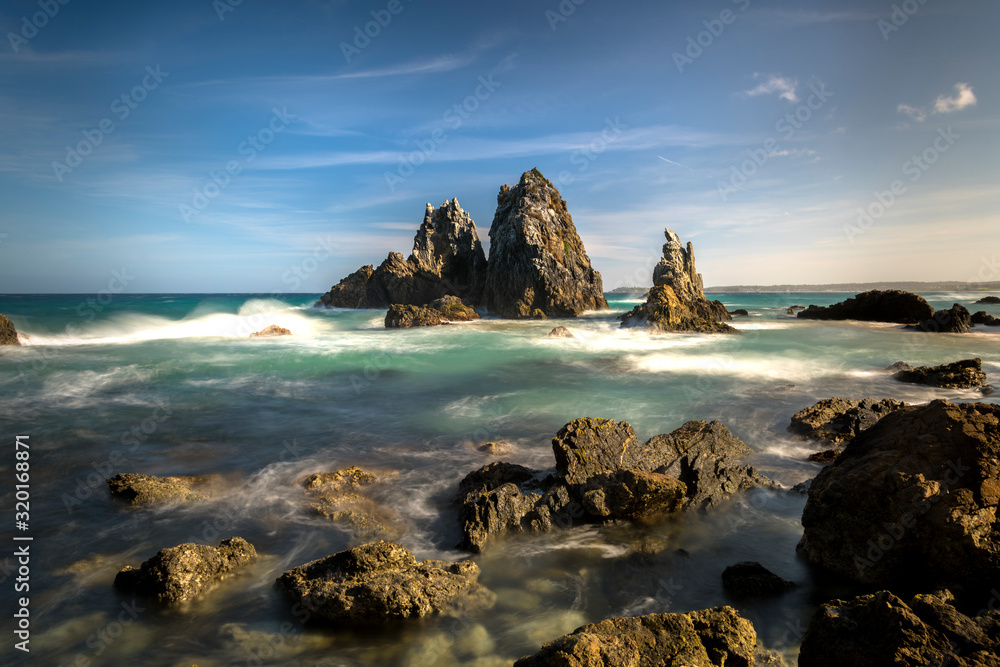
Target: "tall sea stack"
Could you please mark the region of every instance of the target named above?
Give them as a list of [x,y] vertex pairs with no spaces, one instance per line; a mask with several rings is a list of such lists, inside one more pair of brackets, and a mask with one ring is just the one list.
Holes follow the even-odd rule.
[[534,317],[541,313],[548,317],[575,317],[588,310],[608,309],[603,293],[602,277],[592,266],[564,201],[555,187],[537,169],[523,173],[519,183],[514,188],[504,185],[498,194],[498,206],[490,231],[491,249],[485,289],[485,303],[488,309],[504,318],[519,319]]
[[655,268],[653,274],[654,284],[645,303],[635,308],[622,318],[622,327],[646,327],[663,332],[733,333],[739,331],[724,322],[732,319],[724,305],[718,301],[710,301],[704,296],[702,276],[696,271],[693,246],[690,242],[684,247],[676,233],[665,228],[666,242],[663,247],[663,257]]

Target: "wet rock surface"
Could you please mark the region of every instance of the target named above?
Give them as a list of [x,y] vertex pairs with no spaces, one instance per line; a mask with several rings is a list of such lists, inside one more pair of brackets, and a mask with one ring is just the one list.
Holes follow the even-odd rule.
[[330,520],[353,532],[357,538],[364,539],[397,537],[402,532],[400,516],[371,497],[372,489],[398,476],[394,473],[375,473],[356,467],[352,467],[338,471],[309,475],[302,483],[311,511]]
[[975,358],[932,367],[913,367],[900,361],[889,368],[893,372],[893,378],[901,382],[926,385],[944,388],[958,389],[969,388],[980,388],[987,385],[987,375],[982,369],[981,359]]
[[226,575],[256,559],[257,554],[253,546],[241,537],[233,537],[222,541],[218,547],[188,543],[160,550],[155,556],[143,562],[138,569],[126,565],[115,578],[115,587],[167,604],[174,604],[194,600],[206,592]]
[[881,418],[906,406],[904,402],[892,399],[875,400],[871,398],[857,399],[834,398],[822,400],[813,405],[798,412],[791,418],[790,431],[807,438],[821,440],[834,444],[841,444],[849,441],[878,422]]
[[955,303],[951,309],[936,311],[933,316],[915,325],[914,328],[921,331],[935,333],[969,333],[973,324],[971,315],[965,307]]
[[4,315],[0,313],[0,345],[20,346],[20,343],[17,332],[12,322]]
[[795,586],[794,582],[783,579],[764,567],[759,562],[748,561],[735,564],[726,568],[722,574],[723,586],[728,593],[738,598],[756,598],[776,596],[782,594]]
[[401,545],[382,540],[353,548],[306,564],[283,573],[276,581],[276,587],[311,613],[329,621],[355,623],[383,623],[394,620],[422,617],[437,614],[459,614],[492,606],[496,597],[478,582],[479,567],[471,561],[450,562],[437,560],[417,561],[411,552]]
[[218,476],[173,476],[161,477],[131,473],[119,473],[115,477],[106,479],[112,496],[127,502],[134,507],[143,507],[161,504],[194,502],[209,499],[214,493],[214,483],[218,481]]
[[571,633],[544,645],[538,653],[518,660],[514,667],[539,667],[555,665],[569,667],[594,667],[612,665],[628,665],[634,667],[749,667],[753,666],[757,636],[752,624],[731,607],[719,607],[685,614],[653,614],[645,616],[613,618],[584,626]]

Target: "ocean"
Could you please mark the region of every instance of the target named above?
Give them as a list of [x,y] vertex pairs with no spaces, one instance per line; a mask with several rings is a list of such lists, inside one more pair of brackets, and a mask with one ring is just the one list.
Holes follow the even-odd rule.
[[[554,466],[551,439],[565,423],[582,416],[629,421],[642,441],[696,419],[719,419],[755,451],[751,463],[787,488],[815,476],[821,467],[805,458],[823,445],[800,441],[785,430],[794,412],[831,396],[997,402],[998,395],[899,384],[881,369],[897,361],[929,366],[979,356],[992,381],[1000,374],[1000,330],[979,327],[967,335],[914,333],[890,324],[802,321],[786,314],[789,305],[834,304],[850,294],[709,294],[751,316],[733,320],[743,335],[652,334],[619,328],[615,316],[639,304],[639,295],[608,294],[611,310],[571,320],[511,321],[492,319],[443,327],[386,331],[382,311],[314,310],[315,295],[0,295],[0,308],[29,339],[21,348],[0,348],[4,453],[0,460],[6,543],[0,553],[2,598],[30,596],[30,655],[15,651],[9,630],[0,653],[3,664],[188,666],[285,665],[505,665],[585,623],[609,617],[733,605],[754,622],[762,644],[793,659],[811,615],[821,601],[857,590],[811,569],[795,556],[805,495],[758,490],[708,514],[687,514],[641,524],[591,526],[497,540],[474,558],[483,571],[479,580],[499,596],[494,609],[462,618],[434,618],[367,631],[304,622],[272,585],[282,571],[358,544],[350,532],[307,510],[300,481],[309,474],[357,466],[398,476],[375,492],[381,506],[395,515],[398,537],[419,558],[464,559],[453,496],[462,477],[493,460],[477,447],[498,440],[512,445],[504,460],[540,469]],[[116,573],[125,564],[136,566],[162,548],[192,541],[215,545],[233,535],[253,543],[261,558],[185,609],[162,609],[111,587]],[[221,475],[224,491],[210,501],[135,511],[111,497],[105,479],[121,471],[158,475]],[[726,566],[751,559],[799,585],[779,599],[730,600],[719,577]],[[19,434],[30,441],[30,527],[14,530],[14,441]],[[12,535],[30,536],[30,593],[13,593],[18,572]],[[999,306],[973,306],[980,293],[923,294],[936,309],[959,303],[1000,316]],[[250,340],[249,334],[273,323],[289,329],[293,336]],[[575,340],[546,337],[559,324],[573,330]]]

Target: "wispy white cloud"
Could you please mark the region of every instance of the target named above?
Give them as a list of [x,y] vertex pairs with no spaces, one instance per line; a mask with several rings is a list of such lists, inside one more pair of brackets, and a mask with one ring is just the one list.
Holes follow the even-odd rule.
[[897,108],[897,112],[907,115],[912,121],[920,123],[927,119],[927,114],[924,109],[918,108],[905,104],[900,104]]
[[[796,91],[798,81],[795,79],[771,74],[756,87],[742,92],[743,96],[748,97],[755,97],[761,95],[777,93],[781,98],[794,103],[799,101]],[[755,74],[755,79],[760,79],[763,75]]]
[[959,83],[955,85],[956,93],[954,97],[949,97],[942,95],[937,98],[934,108],[934,112],[940,114],[944,114],[956,112],[976,105],[977,99],[971,86],[967,83]]

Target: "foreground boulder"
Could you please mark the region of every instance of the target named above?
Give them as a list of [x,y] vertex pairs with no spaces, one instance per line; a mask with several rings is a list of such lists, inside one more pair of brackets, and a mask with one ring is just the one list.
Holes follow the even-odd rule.
[[887,416],[849,443],[837,461],[823,469],[811,484],[802,518],[804,534],[796,550],[810,561],[861,584],[886,585],[899,581],[912,586],[956,583],[988,588],[988,583],[1000,581],[1000,535],[998,509],[1000,501],[1000,405],[970,403],[957,405],[939,399],[927,405],[903,408]]
[[738,598],[759,598],[779,595],[794,587],[795,583],[782,578],[770,571],[757,562],[747,561],[727,567],[722,574],[723,587],[731,595]]
[[952,308],[947,310],[938,310],[932,317],[917,324],[912,328],[922,331],[934,333],[967,333],[971,332],[972,318],[966,307],[960,304],[954,304]]
[[593,268],[564,201],[556,188],[536,169],[523,174],[518,184],[513,189],[504,184],[499,193],[496,213],[489,233],[491,245],[485,292],[485,305],[492,312],[509,319],[526,319],[536,317],[536,311],[548,317],[575,317],[588,310],[606,310],[608,306],[604,296],[601,275]]
[[826,307],[811,305],[797,314],[797,318],[820,320],[852,320],[909,324],[917,324],[934,316],[934,309],[919,295],[897,290],[872,290],[857,295],[842,302]]
[[119,473],[115,477],[106,479],[112,496],[125,501],[135,507],[141,507],[169,503],[182,503],[206,500],[214,494],[213,483],[219,479],[214,476],[177,476],[159,477],[148,475],[129,473]]
[[645,303],[635,307],[631,312],[622,317],[622,328],[645,327],[657,332],[735,333],[739,331],[725,323],[733,318],[720,301],[709,301],[704,294],[702,276],[696,271],[693,245],[689,242],[685,248],[673,231],[665,229],[666,242],[663,247],[663,257],[654,269],[654,286],[649,292]]
[[130,591],[161,603],[174,604],[196,599],[213,586],[226,575],[256,559],[257,554],[253,546],[241,537],[233,537],[221,542],[218,548],[209,546],[190,543],[160,550],[155,556],[143,562],[138,570],[128,565],[122,569],[115,578],[114,586],[122,590]]
[[932,367],[912,367],[902,362],[898,362],[891,367],[894,371],[893,378],[901,382],[956,389],[965,388],[980,388],[987,385],[987,375],[982,369],[981,359],[975,358]]
[[17,332],[12,322],[4,315],[0,313],[0,346],[5,345],[9,345],[16,346],[20,345]]
[[594,667],[606,665],[627,665],[631,667],[753,667],[757,637],[753,625],[734,609],[727,606],[684,614],[666,613],[635,617],[619,617],[584,626],[543,646],[537,654],[519,659],[514,667]]
[[822,400],[815,404],[798,412],[791,418],[790,431],[807,438],[823,440],[832,444],[839,444],[851,441],[863,431],[868,429],[885,416],[907,406],[904,402],[892,399],[876,400],[869,398],[859,400],[834,397]]
[[290,330],[272,324],[260,331],[250,334],[250,338],[259,337],[265,337],[282,336],[293,335]]
[[777,489],[776,483],[738,461],[753,451],[719,422],[691,421],[669,434],[659,435],[641,445],[629,423],[603,419],[584,418],[568,423],[551,442],[556,463],[554,475],[503,462],[492,463],[470,474],[460,484],[457,499],[463,539],[458,548],[479,552],[492,535],[508,532],[542,532],[586,522],[646,518],[678,511],[710,508],[745,490],[756,488]]
[[412,553],[403,546],[385,541],[378,541],[341,552],[287,571],[276,580],[276,586],[290,598],[298,602],[311,613],[333,622],[364,623],[383,623],[394,620],[438,614],[458,614],[492,606],[496,597],[477,582],[479,567],[471,561],[451,562],[431,560],[417,562]]
[[383,473],[377,474],[354,467],[333,472],[312,474],[305,478],[302,482],[312,512],[328,519],[353,532],[355,536],[366,539],[395,537],[402,533],[400,517],[396,513],[376,502],[370,495],[371,491],[388,480],[396,477],[396,473]]
[[342,280],[317,302],[316,306],[348,308],[387,308],[392,305],[423,306],[443,296],[451,295],[473,303],[481,302],[487,266],[486,258],[474,223],[454,198],[436,210],[428,203],[423,221],[416,234],[411,255],[406,259],[399,253],[391,253],[379,267],[365,266]]
[[887,590],[849,600],[835,600],[823,604],[813,617],[803,640],[798,664],[802,667],[873,667],[933,665],[960,667],[994,667],[1000,663],[1000,612],[990,611],[974,618],[967,617],[935,595],[918,595],[908,605]]

